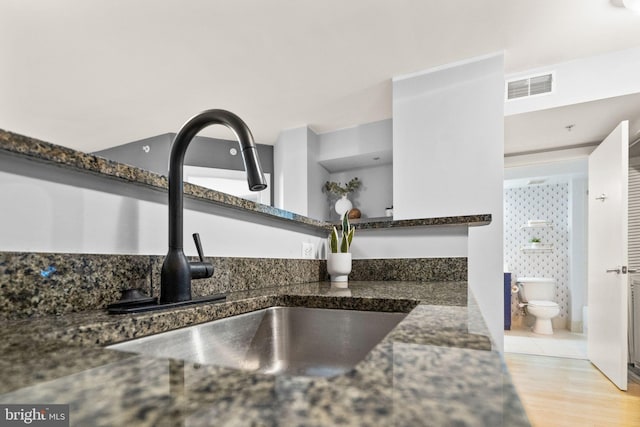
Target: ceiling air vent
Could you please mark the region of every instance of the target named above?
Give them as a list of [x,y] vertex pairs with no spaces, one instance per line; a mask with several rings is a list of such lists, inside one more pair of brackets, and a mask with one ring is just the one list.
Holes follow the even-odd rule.
[[507,81],[507,98],[508,100],[548,93],[552,92],[553,76],[550,72],[549,74],[534,76],[522,79]]

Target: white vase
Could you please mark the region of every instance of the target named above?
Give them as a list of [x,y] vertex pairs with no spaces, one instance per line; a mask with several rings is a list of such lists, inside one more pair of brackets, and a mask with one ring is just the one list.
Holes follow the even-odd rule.
[[352,209],[353,206],[351,201],[348,199],[346,195],[343,195],[340,199],[336,201],[335,206],[335,210],[339,215],[342,219],[343,214],[348,211]]
[[352,268],[352,258],[351,253],[329,253],[327,259],[327,270],[330,276],[330,280],[333,286],[338,287],[348,287],[348,276]]

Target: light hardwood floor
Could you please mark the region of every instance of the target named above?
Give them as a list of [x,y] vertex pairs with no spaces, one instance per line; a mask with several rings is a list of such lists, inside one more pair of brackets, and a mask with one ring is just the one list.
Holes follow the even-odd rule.
[[530,421],[534,427],[560,426],[603,426],[640,427],[640,384],[630,381],[627,392],[620,391],[601,374],[589,361],[554,357],[509,353],[505,353],[505,360]]

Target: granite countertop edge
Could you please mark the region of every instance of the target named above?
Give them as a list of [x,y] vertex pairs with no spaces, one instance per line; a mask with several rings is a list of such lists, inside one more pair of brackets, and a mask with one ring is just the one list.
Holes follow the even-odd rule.
[[[168,180],[166,176],[97,156],[8,131],[0,129],[0,151],[5,153],[48,164],[132,183],[165,192],[168,187]],[[218,206],[254,214],[278,221],[285,221],[291,224],[312,230],[318,233],[330,231],[334,224],[318,220],[270,206],[250,201],[234,196],[185,182],[184,193],[187,197],[212,203]],[[357,222],[356,228],[375,230],[408,227],[455,226],[481,226],[489,224],[492,219],[490,214],[479,214],[428,218],[395,220],[391,219],[385,220],[378,218],[368,221],[365,217]]]

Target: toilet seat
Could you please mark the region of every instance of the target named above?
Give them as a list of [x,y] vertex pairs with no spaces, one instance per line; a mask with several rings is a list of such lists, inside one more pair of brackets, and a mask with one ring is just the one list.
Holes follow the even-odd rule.
[[548,307],[550,308],[555,307],[559,307],[558,304],[552,301],[537,300],[533,300],[528,302],[529,307]]

